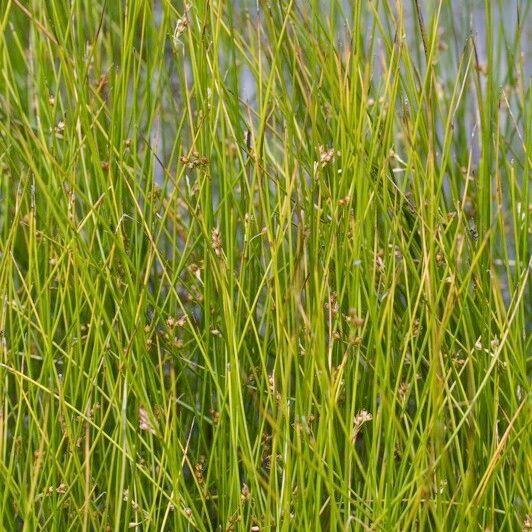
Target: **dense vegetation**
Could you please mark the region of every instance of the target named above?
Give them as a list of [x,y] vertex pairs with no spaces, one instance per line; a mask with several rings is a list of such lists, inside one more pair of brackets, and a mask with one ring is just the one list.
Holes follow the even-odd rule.
[[5,530],[531,530],[530,335],[530,179],[532,132],[529,1],[443,1],[196,0],[187,5],[171,0],[2,0],[0,16],[0,477],[0,527]]

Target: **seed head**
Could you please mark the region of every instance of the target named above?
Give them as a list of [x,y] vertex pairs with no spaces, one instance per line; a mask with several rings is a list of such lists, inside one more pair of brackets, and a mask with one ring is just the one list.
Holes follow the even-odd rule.
[[326,147],[322,145],[319,146],[320,159],[320,163],[322,167],[324,167],[333,161],[334,157],[335,157],[336,153],[334,148],[326,149]]
[[223,244],[220,232],[218,228],[214,228],[212,231],[211,238],[211,244],[216,256],[221,257],[223,252]]
[[147,412],[144,408],[140,407],[139,410],[139,428],[142,430],[147,431],[153,434],[155,434],[155,430],[149,418],[149,416]]
[[364,409],[356,413],[353,423],[353,433],[352,438],[354,442],[360,431],[362,426],[367,422],[372,421],[372,414]]
[[246,502],[249,501],[250,497],[251,496],[249,486],[248,488],[247,484],[243,483],[241,491],[241,498],[242,502]]

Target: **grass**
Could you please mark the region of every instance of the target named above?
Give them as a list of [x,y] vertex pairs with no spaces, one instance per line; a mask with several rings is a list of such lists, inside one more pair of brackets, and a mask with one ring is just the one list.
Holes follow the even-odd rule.
[[199,0],[188,6],[168,0],[4,0],[0,14],[0,377],[0,527],[4,530],[531,530],[530,335],[530,179],[532,132],[529,34],[531,4],[524,0],[494,1],[240,2]]

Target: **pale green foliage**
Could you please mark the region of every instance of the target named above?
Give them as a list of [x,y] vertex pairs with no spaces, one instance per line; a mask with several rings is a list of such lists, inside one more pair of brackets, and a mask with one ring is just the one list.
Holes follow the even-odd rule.
[[532,137],[530,67],[523,44],[531,5],[525,1],[435,1],[418,3],[387,0],[242,2],[197,0],[187,6],[168,0],[3,0],[0,15],[0,378],[0,523],[4,530],[316,530],[520,530],[531,517],[529,365],[530,200],[528,191]]

